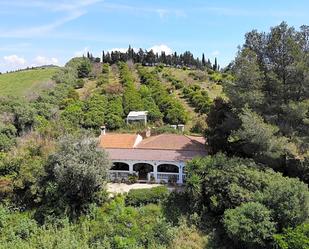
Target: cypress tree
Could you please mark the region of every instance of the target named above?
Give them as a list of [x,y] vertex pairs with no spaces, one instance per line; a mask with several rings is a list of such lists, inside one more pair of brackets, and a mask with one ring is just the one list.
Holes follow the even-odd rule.
[[205,56],[203,52],[202,57],[202,66],[205,66],[206,65]]
[[216,71],[218,70],[217,58],[215,56],[215,61],[213,66],[213,70]]

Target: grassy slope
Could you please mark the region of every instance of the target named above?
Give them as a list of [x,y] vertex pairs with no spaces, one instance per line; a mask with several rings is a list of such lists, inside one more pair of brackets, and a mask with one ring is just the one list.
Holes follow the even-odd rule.
[[32,93],[36,93],[43,89],[50,81],[51,83],[51,78],[58,69],[59,68],[47,68],[45,69],[41,69],[29,70],[11,73],[5,74],[0,75],[0,96],[4,96],[9,95],[21,97],[27,96]]

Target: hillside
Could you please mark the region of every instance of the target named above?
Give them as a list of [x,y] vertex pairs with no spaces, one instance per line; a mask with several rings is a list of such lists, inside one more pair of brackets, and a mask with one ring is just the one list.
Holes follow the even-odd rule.
[[[132,49],[103,56],[102,62],[90,54],[72,59],[53,76],[55,84],[44,91],[39,92],[51,79],[52,72],[45,70],[30,71],[1,76],[7,91],[24,96],[33,92],[37,98],[0,98],[0,201],[0,244],[0,248],[101,248],[120,249],[124,248],[197,249],[274,249],[307,249],[309,229],[309,79],[309,44],[302,39],[304,35],[283,24],[266,34],[259,34],[261,44],[256,44],[256,39],[248,39],[237,55],[232,65],[222,70],[216,65],[204,65],[189,55],[155,56],[152,51],[135,54]],[[137,181],[149,184],[152,189],[132,189],[125,195],[110,193],[106,183],[120,189],[124,183],[134,187]],[[148,111],[147,128],[143,122],[125,122],[131,111]],[[110,136],[116,145],[98,149],[98,143],[107,142]],[[142,140],[147,146],[139,147],[140,139],[137,133],[146,136]],[[191,145],[198,145],[200,153],[196,153]],[[256,30],[245,37],[257,37]],[[153,183],[164,185],[155,188]],[[113,157],[113,152],[121,157]],[[193,139],[195,135],[204,136]]]
[[43,89],[49,87],[52,82],[51,80],[52,76],[60,69],[53,67],[51,68],[47,68],[28,70],[10,73],[0,75],[0,96],[5,96],[9,95],[21,97],[27,97],[34,93],[39,93]]

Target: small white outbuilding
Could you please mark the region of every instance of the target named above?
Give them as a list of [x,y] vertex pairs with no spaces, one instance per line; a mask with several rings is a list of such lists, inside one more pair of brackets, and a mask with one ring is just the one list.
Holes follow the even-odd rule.
[[140,121],[140,120],[144,122],[145,126],[147,123],[147,117],[148,111],[131,111],[127,116],[126,121],[128,125],[130,121]]

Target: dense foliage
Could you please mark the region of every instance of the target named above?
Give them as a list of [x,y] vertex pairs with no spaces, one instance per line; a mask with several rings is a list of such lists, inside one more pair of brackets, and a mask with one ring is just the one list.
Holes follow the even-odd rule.
[[307,185],[296,179],[284,177],[268,168],[261,168],[252,161],[238,158],[229,158],[222,154],[217,154],[216,156],[197,159],[189,163],[187,170],[187,187],[191,197],[191,202],[196,204],[194,208],[207,222],[207,217],[213,217],[217,224],[221,224],[222,228],[228,237],[237,245],[241,244],[246,248],[271,248],[273,241],[273,236],[290,227],[295,227],[307,221],[309,214],[309,193]]
[[302,26],[298,31],[284,23],[272,28],[269,33],[260,33],[255,30],[246,34],[246,40],[239,52],[231,68],[234,80],[225,80],[223,84],[229,99],[225,104],[223,100],[217,100],[212,108],[208,117],[208,128],[206,135],[213,153],[220,151],[228,152],[230,154],[253,158],[257,163],[262,163],[282,172],[287,175],[299,178],[308,183],[308,165],[309,111],[308,50],[308,26]]
[[71,223],[66,219],[59,220],[56,224],[49,223],[44,226],[39,226],[29,213],[22,213],[10,211],[6,208],[0,206],[0,215],[1,219],[0,228],[0,248],[85,248],[115,248],[119,249],[124,248],[166,248],[173,240],[177,235],[177,230],[169,225],[163,217],[159,207],[154,205],[148,205],[137,209],[125,206],[123,198],[116,198],[115,200],[100,207],[94,207],[89,215],[80,217],[75,223]]
[[166,87],[159,80],[155,70],[151,71],[147,70],[147,69],[140,66],[138,69],[139,74],[141,78],[141,82],[146,85],[149,89],[152,97],[162,113],[164,114],[164,121],[170,124],[184,124],[188,121],[188,116],[187,112],[182,104],[176,97],[172,95],[168,92]]

